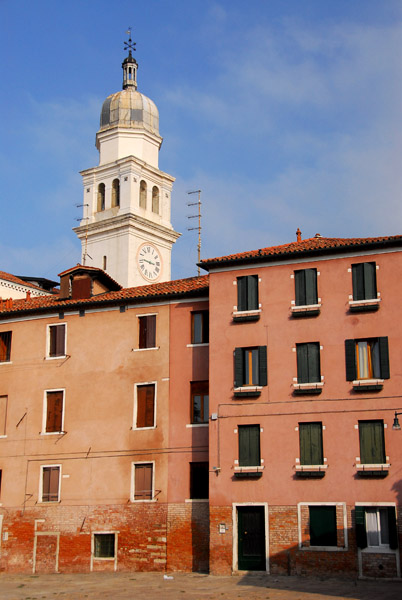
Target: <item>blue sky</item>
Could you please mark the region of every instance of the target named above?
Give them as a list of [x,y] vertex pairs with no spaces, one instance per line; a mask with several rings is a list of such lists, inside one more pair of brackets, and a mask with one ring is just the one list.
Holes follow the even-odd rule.
[[126,28],[131,25],[137,48],[139,90],[154,100],[160,112],[160,130],[164,140],[160,154],[160,168],[176,177],[172,202],[172,225],[183,234],[173,249],[172,278],[195,275],[197,232],[186,230],[191,226],[188,191],[202,189],[202,258],[210,257],[292,241],[299,226],[305,239],[318,232],[327,237],[362,237],[401,233],[402,227],[402,59],[402,2],[398,0],[119,0],[70,0],[66,2],[51,0],[0,0],[0,109],[0,196],[1,202],[0,271],[51,277],[80,261],[80,244],[72,231],[81,215],[82,185],[79,171],[99,164],[94,144],[102,102],[108,95],[121,89],[123,49]]

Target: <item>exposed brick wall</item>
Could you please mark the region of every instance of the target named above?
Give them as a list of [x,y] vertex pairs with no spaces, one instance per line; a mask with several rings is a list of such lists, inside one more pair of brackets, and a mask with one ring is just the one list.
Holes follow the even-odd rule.
[[170,571],[181,571],[185,572],[198,571],[208,572],[209,567],[209,504],[206,502],[198,503],[168,504],[168,526],[167,569]]
[[[210,507],[210,573],[217,575],[227,575],[232,573],[232,558],[233,554],[232,543],[233,530],[232,517],[232,507]],[[219,533],[220,527],[224,522],[227,528],[226,533]]]
[[392,578],[397,577],[396,558],[394,553],[368,553],[362,552],[362,574],[364,577],[387,578]]

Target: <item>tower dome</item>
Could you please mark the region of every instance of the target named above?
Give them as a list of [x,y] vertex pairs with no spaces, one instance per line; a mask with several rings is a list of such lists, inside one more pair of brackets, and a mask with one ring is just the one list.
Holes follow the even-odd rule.
[[159,114],[155,103],[146,96],[135,89],[132,85],[122,90],[107,97],[102,106],[100,121],[100,131],[119,126],[145,130],[157,135],[159,135]]

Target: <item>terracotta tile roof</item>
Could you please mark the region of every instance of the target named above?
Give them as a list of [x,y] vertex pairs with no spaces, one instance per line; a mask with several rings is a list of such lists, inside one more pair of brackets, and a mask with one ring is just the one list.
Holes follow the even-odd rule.
[[337,252],[355,251],[365,249],[375,249],[388,246],[402,247],[402,235],[370,238],[325,238],[318,234],[313,238],[291,242],[291,243],[275,246],[229,255],[213,258],[200,260],[200,265],[207,270],[212,267],[235,262],[250,262],[285,259],[290,257],[322,255]]
[[209,285],[209,275],[141,286],[103,293],[86,299],[60,299],[54,296],[37,297],[28,299],[14,300],[11,305],[0,301],[0,317],[17,313],[56,311],[90,307],[105,304],[109,305],[120,304],[131,301],[143,302],[156,301],[185,297],[193,297],[199,295],[208,295]]
[[34,290],[42,291],[46,292],[48,290],[45,290],[38,286],[29,282],[25,281],[14,275],[10,274],[6,272],[0,271],[0,279],[14,283],[28,288],[32,288]]

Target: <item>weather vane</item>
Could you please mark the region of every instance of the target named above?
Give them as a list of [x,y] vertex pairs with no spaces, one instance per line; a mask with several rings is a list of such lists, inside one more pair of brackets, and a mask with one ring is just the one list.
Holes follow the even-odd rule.
[[129,50],[129,54],[131,57],[131,51],[136,51],[135,45],[136,47],[136,42],[133,42],[131,37],[131,33],[132,29],[130,26],[126,32],[126,33],[129,37],[128,41],[125,41],[124,44],[124,50]]

